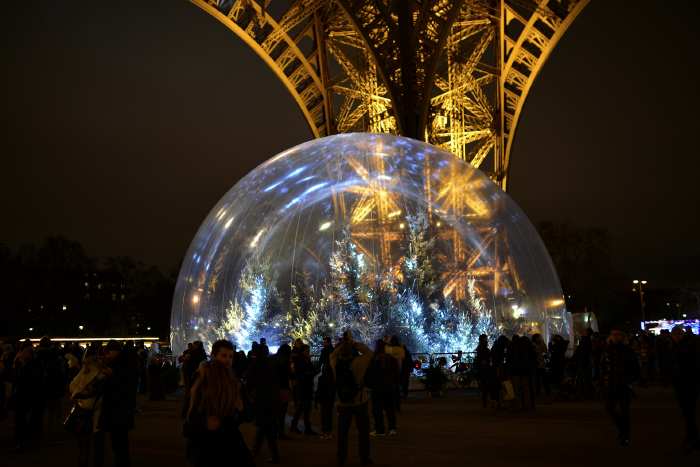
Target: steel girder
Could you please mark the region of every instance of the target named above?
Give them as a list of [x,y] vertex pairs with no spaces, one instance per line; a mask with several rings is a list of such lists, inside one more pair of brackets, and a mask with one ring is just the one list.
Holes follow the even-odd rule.
[[589,0],[190,0],[197,6],[220,21],[259,55],[286,87],[298,105],[314,137],[349,131],[387,132],[406,135],[442,146],[489,174],[504,190],[507,185],[513,139],[526,97],[538,73],[562,35]]

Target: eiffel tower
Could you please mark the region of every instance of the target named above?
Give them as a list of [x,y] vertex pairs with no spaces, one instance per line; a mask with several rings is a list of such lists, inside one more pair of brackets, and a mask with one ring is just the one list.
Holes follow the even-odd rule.
[[[503,189],[507,190],[512,146],[517,125],[530,88],[556,44],[589,0],[190,0],[194,4],[220,22],[252,49],[282,82],[304,116],[313,138],[346,132],[392,133],[419,139],[444,148],[484,172]],[[350,219],[358,246],[367,241],[379,242],[377,255],[385,266],[392,266],[391,243],[400,238],[401,222],[390,196],[379,188],[352,207],[338,199],[339,218]],[[505,281],[509,289],[518,289],[517,274],[505,259],[489,271],[470,270],[478,257],[478,249],[466,248],[455,236],[452,278],[448,278],[446,292],[462,290],[467,276],[492,275],[492,293],[496,293]],[[467,194],[458,191],[459,180],[440,180],[447,196],[454,196],[453,215],[473,214]],[[507,258],[507,240],[495,232],[486,232],[483,248],[500,249],[496,256]]]

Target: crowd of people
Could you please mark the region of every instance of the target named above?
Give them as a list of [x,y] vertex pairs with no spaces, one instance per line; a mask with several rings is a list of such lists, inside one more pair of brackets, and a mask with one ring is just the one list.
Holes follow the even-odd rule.
[[146,393],[146,388],[150,386],[152,399],[164,398],[162,388],[156,377],[151,385],[149,375],[157,374],[163,363],[155,353],[146,349],[142,342],[135,343],[130,341],[125,344],[112,340],[105,343],[96,342],[86,348],[72,342],[61,346],[44,336],[35,347],[31,341],[3,343],[0,363],[0,420],[13,415],[16,452],[41,449],[44,439],[55,437],[66,429],[74,434],[77,442],[79,466],[102,466],[105,462],[105,438],[109,435],[114,459],[113,465],[121,467],[130,465],[128,433],[134,428],[134,418],[137,411],[137,393]]
[[[401,400],[407,397],[410,375],[420,366],[396,337],[386,336],[374,343],[372,350],[346,332],[334,342],[325,336],[319,356],[312,358],[310,346],[299,339],[279,347],[272,355],[264,338],[252,343],[251,351],[244,352],[225,339],[214,343],[209,356],[201,342],[192,342],[178,360],[184,396],[181,413],[188,461],[195,466],[210,465],[218,459],[235,457],[240,465],[253,465],[265,449],[271,463],[281,463],[284,441],[297,437],[336,438],[337,465],[344,465],[348,457],[348,439],[353,420],[357,430],[359,460],[364,465],[371,464],[370,438],[397,435]],[[463,352],[456,354],[454,369],[468,371],[477,379],[483,407],[498,410],[534,410],[537,403],[573,398],[600,398],[614,423],[622,446],[630,444],[631,430],[630,407],[634,397],[633,384],[646,385],[653,381],[673,387],[685,424],[684,450],[699,449],[696,407],[700,386],[700,339],[689,330],[678,327],[657,337],[645,333],[629,338],[616,328],[605,338],[589,329],[573,350],[562,336],[553,336],[548,345],[541,336],[500,336],[492,342],[483,334],[471,360],[462,365]],[[43,437],[67,428],[76,438],[78,466],[105,465],[105,437],[110,437],[115,467],[130,466],[129,437],[138,408],[136,393],[149,391],[152,399],[164,399],[165,389],[159,375],[165,366],[155,347],[148,351],[141,343],[108,341],[84,348],[71,344],[60,346],[43,337],[36,347],[30,341],[3,345],[0,363],[0,419],[13,413],[17,451],[39,448]],[[256,428],[252,447],[247,445],[238,427],[249,422]],[[312,426],[312,410],[319,409],[320,427]],[[440,371],[450,371],[444,364]]]
[[663,331],[657,336],[643,331],[629,339],[623,331],[614,328],[606,338],[589,329],[581,337],[570,359],[568,358],[569,341],[556,334],[547,346],[539,334],[529,336],[498,337],[490,348],[487,335],[481,335],[472,367],[478,378],[483,407],[534,410],[538,396],[544,395],[546,401],[551,402],[552,388],[556,388],[558,398],[568,399],[601,399],[616,427],[620,444],[626,446],[630,443],[631,429],[630,406],[634,396],[633,384],[645,386],[652,381],[665,385],[672,385],[685,423],[684,449],[688,451],[700,449],[696,413],[697,401],[700,390],[700,339],[689,329],[678,326],[671,331]]
[[[248,459],[251,466],[266,443],[271,463],[280,463],[279,440],[288,440],[292,435],[317,436],[324,440],[333,440],[334,424],[337,424],[337,462],[342,466],[348,457],[348,436],[353,419],[357,427],[359,459],[364,466],[370,464],[370,437],[397,436],[397,413],[400,409],[400,398],[407,395],[409,378],[413,364],[408,351],[396,338],[387,336],[376,342],[373,350],[356,341],[348,331],[334,343],[330,337],[325,337],[319,358],[313,362],[309,345],[297,338],[291,345],[283,343],[272,356],[264,339],[253,343],[250,352],[237,351],[230,342],[223,340],[215,342],[208,360],[201,342],[192,342],[180,358],[185,386],[185,400],[183,406],[184,434],[187,439],[187,457],[194,466],[206,465],[233,449],[238,459]],[[256,428],[252,450],[248,449],[237,427],[242,422],[253,422]],[[320,434],[312,427],[311,414],[314,407],[320,408]],[[287,423],[290,401],[294,405]]]

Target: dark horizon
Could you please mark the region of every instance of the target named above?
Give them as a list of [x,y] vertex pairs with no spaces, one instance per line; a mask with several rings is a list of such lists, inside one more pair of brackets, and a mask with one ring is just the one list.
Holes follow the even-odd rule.
[[[86,2],[15,4],[5,18],[6,44],[3,63],[8,98],[2,117],[4,125],[3,152],[10,162],[1,180],[5,225],[0,242],[15,247],[57,233],[82,243],[92,256],[130,256],[169,271],[177,267],[199,225],[216,201],[242,176],[271,156],[311,137],[294,102],[262,61],[228,30],[186,1],[99,5]],[[611,232],[614,264],[623,276],[648,279],[651,285],[696,285],[700,282],[698,242],[700,195],[694,190],[700,163],[695,156],[692,136],[698,121],[693,111],[700,103],[694,80],[698,66],[691,58],[698,46],[697,7],[689,2],[647,2],[632,9],[619,2],[591,2],[559,43],[531,90],[515,139],[509,193],[533,221],[567,221],[579,227],[598,227]]]

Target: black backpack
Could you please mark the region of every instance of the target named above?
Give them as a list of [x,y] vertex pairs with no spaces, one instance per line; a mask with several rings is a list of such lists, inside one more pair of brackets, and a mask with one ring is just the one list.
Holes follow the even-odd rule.
[[[364,381],[364,386],[372,390],[379,389],[386,386],[386,384],[392,384],[385,381],[385,377],[388,375],[388,371],[382,365],[381,361],[375,356],[369,366],[365,374]],[[393,359],[393,357],[387,356],[388,357]]]
[[336,389],[340,403],[352,403],[360,391],[360,387],[356,380],[353,372],[352,371],[352,364],[354,357],[349,359],[338,359],[336,363],[335,374],[336,372]]

